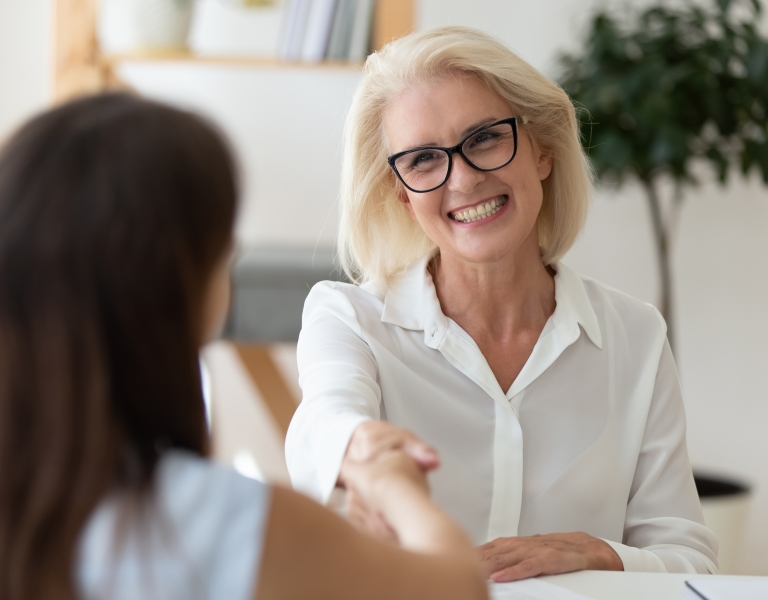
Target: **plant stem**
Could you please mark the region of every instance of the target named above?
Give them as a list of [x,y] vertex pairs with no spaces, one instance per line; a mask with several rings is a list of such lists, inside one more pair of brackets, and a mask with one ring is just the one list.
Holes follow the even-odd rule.
[[672,307],[672,289],[668,231],[664,224],[660,203],[660,199],[653,180],[649,178],[642,181],[649,204],[656,247],[661,299],[659,309],[667,324],[667,337],[674,352],[674,323]]

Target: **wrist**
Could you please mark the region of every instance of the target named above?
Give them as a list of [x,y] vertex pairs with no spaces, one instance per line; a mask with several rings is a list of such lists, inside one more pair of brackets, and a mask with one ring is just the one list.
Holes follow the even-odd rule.
[[596,538],[599,548],[593,557],[593,565],[588,568],[595,570],[604,570],[623,571],[624,567],[622,559],[613,547],[609,543],[602,539]]
[[428,489],[405,477],[389,477],[378,481],[375,492],[376,500],[379,510],[393,520],[399,520],[402,512],[406,515],[412,514],[414,509],[420,511],[435,507],[430,497]]

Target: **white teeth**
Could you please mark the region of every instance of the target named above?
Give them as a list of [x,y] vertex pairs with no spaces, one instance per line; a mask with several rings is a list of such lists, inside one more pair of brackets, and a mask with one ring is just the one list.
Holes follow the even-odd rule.
[[454,220],[467,223],[482,220],[496,213],[503,207],[506,202],[506,199],[498,198],[467,210],[454,213]]

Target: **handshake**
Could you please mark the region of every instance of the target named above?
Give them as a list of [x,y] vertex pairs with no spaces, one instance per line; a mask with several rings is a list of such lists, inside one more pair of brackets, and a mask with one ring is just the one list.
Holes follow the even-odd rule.
[[422,494],[429,499],[429,490],[426,478],[427,471],[436,469],[440,464],[437,452],[417,438],[411,431],[399,428],[382,421],[368,421],[358,426],[354,431],[341,466],[338,485],[346,489],[346,516],[358,528],[377,537],[398,543],[398,533],[387,518],[385,507],[398,503],[396,498],[388,497],[403,490],[404,485],[412,489],[410,494]]
[[[375,536],[406,547],[427,550],[440,535],[451,535],[444,516],[430,500],[426,474],[441,465],[437,451],[420,440],[411,432],[381,421],[369,421],[358,426],[352,436],[340,470],[338,485],[346,489],[346,516],[357,528]],[[573,532],[521,537],[500,538],[490,541],[476,549],[488,575],[493,581],[501,582],[586,569],[603,570],[623,570],[623,563],[614,550],[604,541],[582,532]],[[452,535],[461,536],[454,528]]]

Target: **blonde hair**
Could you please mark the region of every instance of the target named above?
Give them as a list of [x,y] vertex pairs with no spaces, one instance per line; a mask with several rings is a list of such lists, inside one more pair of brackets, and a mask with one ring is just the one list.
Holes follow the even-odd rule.
[[367,59],[346,123],[340,204],[341,217],[338,238],[339,261],[347,276],[356,283],[372,280],[386,283],[407,265],[435,247],[397,198],[401,185],[387,163],[388,149],[382,126],[382,115],[389,102],[413,85],[432,82],[450,73],[475,75],[509,103],[526,122],[525,128],[537,149],[554,156],[551,174],[543,182],[543,203],[538,219],[539,243],[543,262],[548,265],[562,257],[574,243],[584,225],[592,188],[592,173],[580,143],[578,122],[573,105],[564,91],[490,35],[471,28],[451,26],[436,28],[409,35],[391,43]]

